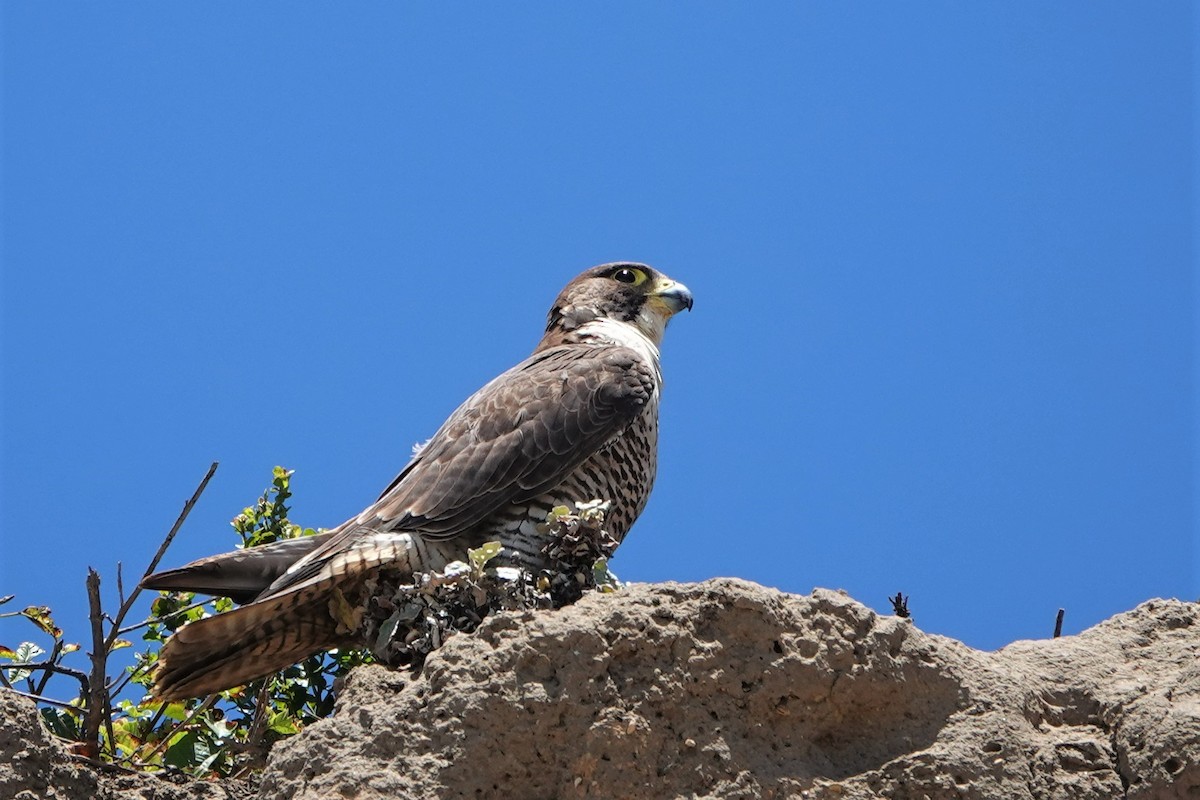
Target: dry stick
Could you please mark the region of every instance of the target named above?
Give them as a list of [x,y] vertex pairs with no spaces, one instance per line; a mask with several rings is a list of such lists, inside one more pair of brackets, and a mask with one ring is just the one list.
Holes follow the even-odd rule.
[[[61,666],[52,660],[41,662],[34,662],[14,663],[6,665],[4,669],[18,669],[41,670],[50,675],[55,673],[67,675],[76,678],[81,684],[82,694],[86,696],[88,692],[88,676],[81,671]],[[44,686],[32,693],[40,695]]]
[[270,680],[263,680],[258,693],[254,719],[246,740],[247,745],[256,747],[260,744],[259,740],[263,736],[266,726],[268,716],[266,710],[270,708],[269,698],[270,686]]
[[216,695],[211,695],[187,715],[170,733],[166,735],[147,753],[143,757],[141,748],[126,759],[131,764],[135,763],[134,758],[140,764],[145,764],[161,750],[167,747],[170,741],[178,731],[182,730],[199,714],[208,710],[219,697]]
[[[165,702],[160,704],[158,709],[146,725],[144,729],[148,731],[152,731],[156,730],[159,723],[165,714],[166,711],[169,704]],[[174,735],[174,730],[173,732],[169,735]]]
[[[165,553],[218,468],[219,462],[214,461],[190,498],[185,504],[180,514],[150,562],[143,575],[143,579],[153,573]],[[131,594],[122,603],[116,616],[112,621],[112,626],[106,641],[106,650],[110,650],[117,637],[125,631],[121,629],[121,623],[142,591],[140,580]],[[140,627],[147,623],[142,623],[133,628]],[[118,683],[114,681],[110,688]]]
[[[111,682],[108,687],[111,695],[119,695],[132,680],[138,677],[146,670],[152,668],[153,664],[145,662],[133,670],[126,672],[124,676]],[[139,623],[118,630],[118,636],[153,624],[157,621],[153,619],[147,619]],[[215,603],[214,597],[206,600],[197,602],[178,610],[172,614],[181,614],[193,609]]]
[[100,575],[93,569],[89,567],[86,585],[88,595],[92,637],[90,690],[88,694],[87,710],[82,739],[86,754],[92,758],[99,758],[99,733],[107,704],[105,700],[105,675],[108,650],[105,643],[100,596]]
[[[143,579],[153,573],[173,539],[180,529],[217,469],[219,462],[214,461],[190,499],[185,503],[184,507],[176,521],[156,552],[143,575]],[[107,640],[107,644],[110,648],[117,637],[121,622],[128,612],[142,590],[140,583],[121,606],[114,620],[112,630]]]
[[[100,575],[90,567],[86,583],[93,640],[91,658],[92,664],[87,713],[85,720],[83,741],[89,757],[100,758],[99,732],[102,722],[106,727],[110,745],[115,747],[111,720],[110,698],[106,678],[106,661],[116,639],[121,622],[142,590],[140,584],[129,597],[124,599],[107,637],[103,633],[103,615],[100,596]],[[143,576],[147,576],[153,572],[218,467],[218,462],[213,462],[191,498],[185,503],[184,508],[156,553]]]
[[[52,650],[47,660],[47,664],[57,667],[57,662],[64,646],[64,641],[60,638],[55,640]],[[44,673],[36,688],[33,689],[34,693],[39,695],[43,693],[48,682],[56,670],[47,669]],[[81,675],[83,673],[76,673]]]
[[1059,638],[1061,635],[1065,609],[1061,608],[1057,612],[1053,638]]
[[123,606],[126,600],[123,583],[122,562],[118,561],[116,573],[117,578],[118,598],[119,606]]
[[29,698],[37,702],[57,706],[81,715],[85,713],[85,710],[72,704],[47,697],[15,689],[10,689],[14,693]]
[[[215,598],[211,598],[196,602],[172,612],[167,617],[183,614],[191,610],[205,606],[214,603]],[[154,619],[146,619],[141,622],[121,628],[117,632],[119,636],[148,626],[158,621]]]

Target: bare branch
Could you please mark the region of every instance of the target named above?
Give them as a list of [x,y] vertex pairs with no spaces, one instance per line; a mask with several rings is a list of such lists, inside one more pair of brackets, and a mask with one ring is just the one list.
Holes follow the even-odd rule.
[[43,703],[59,707],[81,715],[85,713],[85,709],[76,706],[69,703],[15,689],[11,689],[14,693],[31,699],[39,703]]
[[111,696],[118,696],[135,677],[139,674],[143,667],[139,667],[132,671],[125,671],[120,677],[110,681],[107,690]]
[[1062,627],[1065,613],[1065,609],[1061,608],[1057,612],[1053,638],[1060,638],[1062,631]]
[[[57,667],[57,663],[64,645],[63,639],[59,638],[55,641],[46,663]],[[52,670],[47,669],[38,685],[34,690],[35,694],[41,695],[44,691],[47,683],[54,673],[60,671],[57,669]],[[72,671],[77,675],[82,676],[82,672]]]
[[129,763],[135,763],[133,758],[137,757],[137,763],[146,763],[160,751],[165,748],[177,732],[185,730],[187,725],[199,714],[208,710],[220,696],[211,694],[168,733],[147,753],[143,756],[140,750],[129,757]]
[[[5,665],[4,669],[17,669],[44,670],[48,675],[56,673],[67,675],[80,681],[82,692],[86,697],[88,690],[89,680],[87,674],[75,669],[63,667],[52,661],[36,662],[16,663]],[[44,679],[35,694],[40,695],[45,683]]]
[[[160,620],[150,618],[139,623],[122,628],[117,631],[118,635],[121,635],[146,627]],[[205,600],[196,602],[173,612],[166,616],[172,616],[176,614],[181,614],[186,612],[209,604],[215,602],[215,598],[210,598]]]
[[[176,535],[180,529],[217,469],[219,462],[214,461],[189,500],[185,504],[179,516],[153,557],[143,575],[143,579],[153,573]],[[117,637],[121,623],[142,590],[140,583],[122,604],[113,622],[112,629],[105,644],[109,649]]]
[[118,560],[116,572],[117,576],[118,598],[119,606],[124,606],[126,599],[123,583],[123,577],[122,562]]
[[117,750],[117,746],[112,721],[113,714],[110,700],[111,696],[106,689],[104,693],[106,707],[103,719],[104,724],[107,735],[107,739],[110,752],[110,757],[115,758]]
[[87,714],[85,719],[82,740],[88,756],[92,758],[100,758],[99,734],[107,704],[105,700],[106,664],[109,649],[103,633],[103,616],[101,608],[100,587],[100,575],[93,568],[89,567],[86,583],[89,605],[89,616],[91,623],[92,638],[90,690],[87,701]]

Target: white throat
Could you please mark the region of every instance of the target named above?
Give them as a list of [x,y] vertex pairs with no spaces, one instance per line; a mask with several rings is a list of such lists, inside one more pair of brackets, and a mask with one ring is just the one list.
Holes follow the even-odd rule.
[[[588,338],[598,340],[630,348],[637,352],[653,365],[656,371],[660,371],[660,353],[658,345],[665,327],[665,319],[650,329],[657,334],[657,341],[648,336],[640,324],[622,322],[609,318],[602,318],[587,322],[580,326],[577,332]],[[654,320],[654,315],[646,315],[649,321]]]

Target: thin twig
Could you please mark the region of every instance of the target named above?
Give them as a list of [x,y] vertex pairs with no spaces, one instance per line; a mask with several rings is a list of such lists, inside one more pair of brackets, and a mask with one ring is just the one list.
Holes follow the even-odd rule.
[[[185,504],[179,516],[153,557],[143,575],[143,579],[153,573],[168,548],[185,521],[217,469],[219,462],[214,461],[189,500]],[[140,583],[122,604],[113,622],[112,629],[107,640],[107,645],[109,649],[117,637],[121,623],[142,590]]]
[[71,756],[74,761],[86,764],[97,771],[127,774],[145,774],[137,770],[126,767],[111,761],[105,761],[76,753],[72,753]]
[[111,696],[106,690],[104,694],[106,706],[103,720],[105,727],[111,757],[115,757],[117,745],[112,721],[113,713],[111,706]]
[[146,730],[152,731],[156,729],[159,723],[164,715],[168,705],[168,702],[160,702],[159,708],[146,726]]
[[123,585],[122,562],[118,560],[116,569],[119,606],[124,606],[126,599]]
[[87,709],[82,740],[89,757],[100,758],[99,733],[105,711],[106,662],[109,650],[104,638],[100,591],[100,574],[89,566],[86,584],[89,603],[89,617],[91,622],[92,638],[90,690],[88,694]]
[[119,696],[129,683],[143,668],[139,667],[131,671],[125,671],[119,678],[112,681],[108,685],[107,690],[111,696]]
[[[161,620],[157,618],[149,618],[141,622],[118,630],[118,635],[122,635],[158,622]],[[215,602],[215,598],[210,598],[205,600],[196,602],[188,606],[179,609],[166,616],[172,616],[186,612],[206,605]]]
[[[51,661],[44,662],[32,662],[16,663],[5,665],[4,669],[18,669],[43,670],[49,673],[56,673],[68,675],[75,678],[80,681],[83,686],[86,694],[86,688],[88,684],[88,676],[81,671],[74,669],[61,666]],[[36,694],[41,694],[39,690]]]
[[57,700],[47,697],[26,692],[16,689],[11,689],[13,693],[26,697],[40,703],[52,705],[66,709],[78,714],[84,714],[86,710],[66,702]]
[[[46,663],[57,667],[57,663],[64,645],[63,639],[59,638],[55,640],[50,654]],[[44,673],[41,680],[38,685],[34,690],[34,694],[43,694],[47,683],[52,676],[59,669],[47,669]],[[65,674],[70,674],[75,673],[78,677],[83,675],[76,671],[72,671]]]
[[270,705],[269,701],[271,680],[267,679],[262,680],[257,697],[255,712],[246,740],[247,747],[257,747],[261,744],[260,740],[265,733]]
[[134,763],[133,758],[138,757],[138,763],[145,764],[161,750],[165,748],[176,733],[182,730],[199,714],[207,710],[218,699],[218,695],[210,695],[158,742],[151,751],[142,756],[141,749],[127,759],[130,763]]
[[1058,638],[1061,636],[1064,617],[1065,613],[1065,609],[1061,608],[1057,612],[1053,638]]

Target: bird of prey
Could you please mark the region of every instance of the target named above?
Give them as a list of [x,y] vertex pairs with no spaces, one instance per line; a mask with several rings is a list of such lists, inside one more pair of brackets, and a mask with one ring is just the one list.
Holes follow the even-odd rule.
[[611,502],[605,528],[619,542],[645,507],[655,478],[661,378],[659,348],[669,318],[694,303],[688,288],[642,263],[610,263],[587,270],[566,285],[550,309],[544,335],[531,355],[472,394],[415,455],[373,504],[354,517],[324,533],[214,556],[146,577],[141,585],[152,589],[192,591],[227,596],[244,606],[184,625],[164,645],[155,677],[155,694],[162,699],[196,697],[237,686],[289,666],[317,652],[347,644],[332,605],[343,588],[359,585],[381,568],[406,574],[438,570],[489,540],[502,543],[501,561],[535,570],[546,567],[544,522],[552,508],[595,498]]

